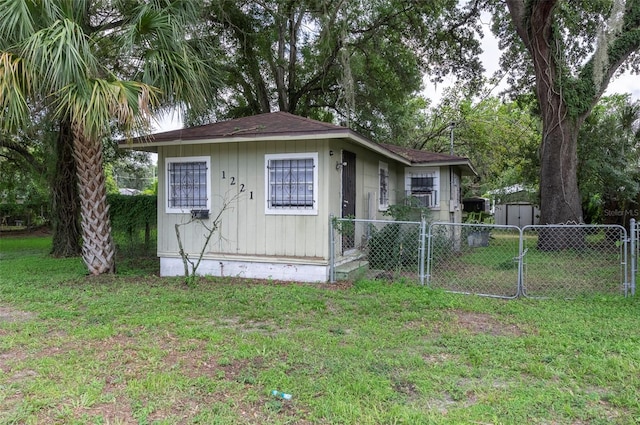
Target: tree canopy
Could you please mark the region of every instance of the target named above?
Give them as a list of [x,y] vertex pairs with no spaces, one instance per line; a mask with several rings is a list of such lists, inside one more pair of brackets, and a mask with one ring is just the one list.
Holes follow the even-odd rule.
[[190,117],[191,123],[263,113],[276,109],[314,118],[348,125],[368,136],[383,140],[393,136],[395,123],[402,118],[408,97],[420,91],[424,72],[439,80],[445,73],[453,73],[466,80],[470,87],[478,82],[483,68],[478,60],[477,19],[480,11],[475,1],[461,7],[456,0],[438,0],[423,2],[388,0],[369,2],[334,0],[268,0],[257,2],[240,2],[233,0],[211,2],[206,11],[208,19],[203,30],[222,54],[211,59],[221,71],[223,86],[212,100],[211,117]]
[[637,199],[640,192],[640,172],[638,168],[640,161],[640,101],[631,101],[628,95],[618,95],[603,98],[581,128],[578,147],[579,159],[579,182],[586,218],[590,221],[626,224],[621,220],[630,218],[629,212],[638,208]]
[[517,88],[533,87],[536,95],[543,126],[540,151],[541,159],[540,181],[541,223],[584,222],[577,177],[578,162],[577,143],[579,129],[601,97],[615,73],[627,69],[638,71],[640,63],[640,0],[606,0],[590,2],[577,2],[557,0],[505,0],[507,11],[497,1],[495,5],[494,29],[507,53],[502,57],[502,65],[512,71],[511,83]]

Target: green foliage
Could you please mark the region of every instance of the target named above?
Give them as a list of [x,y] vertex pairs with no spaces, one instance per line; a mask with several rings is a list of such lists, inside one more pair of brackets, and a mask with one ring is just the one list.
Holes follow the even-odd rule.
[[506,9],[502,2],[494,2],[494,31],[506,51],[501,60],[502,71],[509,73],[509,80],[515,92],[535,91],[543,124],[543,136],[540,145],[540,197],[541,219],[543,223],[559,223],[571,221],[583,222],[576,142],[581,125],[590,114],[607,87],[611,78],[620,71],[640,68],[640,0],[630,0],[625,2],[608,0],[584,2],[564,1],[536,1],[506,0]]
[[108,194],[117,194],[119,193],[118,189],[118,185],[114,177],[113,170],[113,164],[105,164],[104,168],[105,176],[105,180],[106,190]]
[[[611,222],[611,219],[622,218],[623,214],[613,214],[614,210],[620,213],[637,208],[634,203],[640,191],[640,176],[637,165],[640,160],[640,153],[637,148],[640,143],[640,101],[632,102],[628,96],[618,95],[603,98],[585,122],[580,132],[578,149],[579,165],[578,175],[586,218],[592,222]],[[605,210],[611,210],[607,215]]]
[[152,183],[143,190],[143,194],[146,195],[156,195],[157,197],[158,191],[158,182],[157,178],[155,179],[154,179]]
[[388,209],[384,213],[384,215],[392,217],[396,221],[421,221],[423,218],[427,220],[431,217],[431,208],[422,206],[417,198],[413,197],[409,197],[397,204],[389,205]]
[[306,0],[269,0],[261,2],[211,2],[207,9],[207,29],[214,43],[219,43],[218,52],[210,58],[222,72],[224,87],[211,102],[211,114],[207,116],[191,116],[189,122],[194,123],[225,117],[236,117],[269,112],[275,104],[280,110],[317,119],[343,123],[376,140],[402,139],[401,132],[411,129],[403,123],[413,112],[406,100],[422,88],[422,79],[425,72],[439,82],[448,72],[465,79],[469,87],[479,80],[482,68],[477,58],[480,43],[474,38],[479,10],[450,0],[412,2],[385,0],[371,3],[361,2],[310,2]]
[[52,154],[48,146],[51,141],[51,132],[46,118],[39,116],[30,122],[28,127],[23,129],[19,135],[11,135],[0,131],[0,202],[13,203],[47,204],[49,198],[47,165],[48,159]]
[[[492,2],[493,22],[492,29],[505,49],[501,64],[513,93],[530,93],[533,89],[535,73],[531,61],[531,54],[527,50],[526,45],[515,32],[515,25],[509,13],[509,9],[517,9],[524,14],[522,22],[531,25],[551,25],[551,30],[544,33],[548,36],[545,41],[552,56],[547,61],[548,66],[552,68],[558,80],[552,82],[557,90],[568,96],[567,103],[569,115],[573,117],[588,112],[594,101],[599,95],[599,89],[609,82],[602,80],[611,76],[615,72],[607,73],[609,67],[638,68],[640,57],[635,53],[640,45],[639,18],[640,1],[634,0],[623,3],[624,10],[618,14],[616,3],[610,0],[584,2],[569,2],[559,1],[550,10],[548,19],[538,22],[533,14],[533,8],[544,9],[545,2],[537,3],[527,2],[527,7],[512,1],[508,8],[501,2]],[[529,33],[534,34],[539,27],[533,27]]]
[[455,123],[453,129],[454,155],[469,158],[479,174],[479,181],[466,183],[467,190],[465,195],[481,195],[488,191],[516,184],[525,184],[537,187],[539,169],[538,148],[541,136],[541,123],[534,112],[532,102],[522,99],[518,102],[505,102],[496,97],[489,97],[476,102],[467,97],[461,89],[452,89],[440,104],[425,111],[424,122],[409,144],[413,147],[434,152],[449,153],[451,142],[451,122]]
[[155,246],[155,236],[154,232],[157,226],[157,196],[149,195],[143,195],[129,196],[117,194],[111,194],[106,198],[110,207],[110,216],[115,240],[119,249],[126,252],[133,252],[140,249],[148,251],[152,250]]
[[392,222],[386,225],[380,230],[373,228],[369,242],[369,253],[368,258],[370,268],[374,269],[391,271],[404,268],[412,268],[416,271],[419,262],[420,228],[417,224],[409,226]]
[[[103,170],[102,142],[104,138],[116,131],[128,137],[148,132],[152,114],[162,108],[173,107],[200,108],[215,88],[213,68],[207,66],[203,59],[209,55],[203,39],[193,36],[202,15],[197,2],[81,1],[49,0],[34,2],[22,0],[0,0],[0,51],[2,56],[0,86],[0,127],[8,133],[17,134],[27,128],[34,115],[48,114],[52,122],[69,124],[70,132],[65,137],[74,139],[75,156],[82,159],[77,162],[82,206],[89,205],[101,214],[107,211],[104,204],[105,186],[92,184]],[[86,226],[82,226],[84,243],[97,247],[90,256],[90,250],[82,250],[91,273],[102,273],[114,270],[112,247],[108,222],[94,223],[95,218],[83,217]],[[82,208],[82,214],[88,215],[87,208]],[[66,212],[75,210],[67,205]]]
[[[417,223],[423,220],[429,220],[431,213],[429,208],[421,206],[416,198],[409,197],[403,202],[389,206],[385,214],[392,217],[395,222],[391,222],[380,229],[371,226],[371,234],[368,245],[369,249],[368,259],[371,268],[390,271],[405,268],[416,270],[419,262],[420,232],[420,227]],[[414,223],[410,224],[397,223],[397,221],[408,221]]]
[[48,201],[43,201],[37,200],[35,201],[30,201],[17,203],[13,202],[8,202],[0,203],[0,219],[6,219],[7,225],[13,225],[16,220],[21,220],[25,226],[43,225],[48,220],[49,214],[49,206]]
[[110,206],[110,214],[112,223],[114,229],[123,230],[133,227],[143,227],[150,223],[155,225],[157,218],[157,197],[150,195],[142,195],[130,196],[115,194],[110,194],[107,199]]

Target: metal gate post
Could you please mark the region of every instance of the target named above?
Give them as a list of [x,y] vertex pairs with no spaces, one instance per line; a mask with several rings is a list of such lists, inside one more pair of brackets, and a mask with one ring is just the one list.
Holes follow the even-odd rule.
[[420,231],[419,266],[419,274],[420,284],[424,286],[425,276],[425,264],[426,242],[426,221],[423,216],[420,225]]
[[[635,296],[636,277],[637,267],[637,241],[636,239],[637,235],[637,230],[636,228],[637,224],[635,219],[631,217],[630,224],[630,233],[629,237],[630,243],[630,264],[631,262],[630,271],[630,283],[631,295]],[[626,295],[626,287],[625,290],[625,297]]]
[[427,258],[426,271],[426,282],[428,286],[430,284],[431,276],[432,263],[433,251],[433,240],[432,229],[434,224],[432,223],[428,226],[427,243],[427,250],[426,254]]
[[335,283],[335,244],[334,237],[335,239],[334,230],[334,215],[330,213],[329,220],[329,283]]
[[518,262],[518,270],[517,283],[516,298],[524,295],[524,288],[523,269],[524,257],[527,252],[523,252],[524,248],[524,235],[523,228],[519,227],[518,226],[519,234]]

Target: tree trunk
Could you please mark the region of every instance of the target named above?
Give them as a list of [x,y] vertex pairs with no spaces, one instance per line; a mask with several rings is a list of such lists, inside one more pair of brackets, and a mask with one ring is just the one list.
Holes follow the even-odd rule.
[[52,195],[51,200],[52,224],[53,232],[52,255],[58,257],[70,257],[80,255],[81,247],[80,207],[79,203],[76,170],[73,154],[73,139],[69,121],[61,121],[56,143],[54,156],[55,160],[54,171],[51,182]]
[[85,137],[81,128],[74,126],[74,154],[76,161],[81,208],[81,222],[83,242],[82,249],[82,255],[90,273],[95,275],[115,272],[115,247],[112,240],[110,219],[108,214],[109,208],[106,198],[105,176],[103,170],[102,145],[101,141]]
[[[543,138],[541,147],[540,192],[540,224],[583,224],[583,219],[581,199],[577,179],[577,138],[579,126],[571,119],[560,119],[543,114]],[[538,248],[547,251],[570,249],[583,249],[585,241],[583,229],[572,227],[563,228],[547,228],[539,230]],[[559,107],[555,110],[563,109]]]
[[541,150],[540,189],[541,196],[540,203],[540,224],[579,224],[583,222],[581,199],[577,181],[577,140],[578,128],[566,119],[556,124],[549,130],[544,133]]

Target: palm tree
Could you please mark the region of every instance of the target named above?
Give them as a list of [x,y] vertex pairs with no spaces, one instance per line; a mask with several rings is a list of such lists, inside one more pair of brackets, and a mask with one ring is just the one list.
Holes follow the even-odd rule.
[[102,139],[110,134],[114,124],[126,137],[148,127],[152,114],[162,107],[181,105],[185,108],[193,108],[203,104],[211,86],[208,80],[210,71],[199,58],[199,52],[191,47],[193,36],[187,33],[198,22],[195,2],[166,0],[142,4],[136,1],[92,0],[43,0],[34,3],[28,0],[0,0],[0,117],[2,130],[10,132],[23,127],[30,118],[31,105],[44,103],[56,121],[69,125],[77,171],[82,223],[83,258],[91,274],[115,272],[115,249],[111,235],[102,158]]

